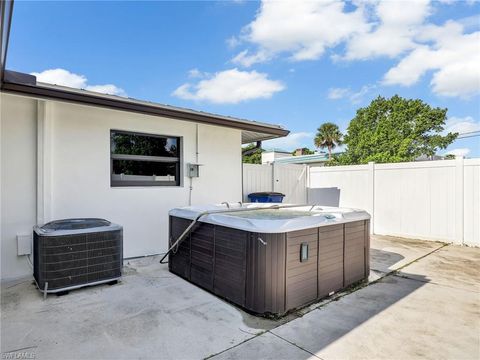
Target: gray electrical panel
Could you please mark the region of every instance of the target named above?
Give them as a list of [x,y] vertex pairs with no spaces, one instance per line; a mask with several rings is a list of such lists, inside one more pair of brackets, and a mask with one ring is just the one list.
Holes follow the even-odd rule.
[[190,163],[188,163],[187,166],[187,176],[191,178],[198,177],[199,177],[199,170],[200,164]]

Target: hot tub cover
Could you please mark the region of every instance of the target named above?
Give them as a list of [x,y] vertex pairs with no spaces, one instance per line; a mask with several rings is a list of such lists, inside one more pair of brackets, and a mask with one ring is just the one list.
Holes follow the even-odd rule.
[[[257,216],[263,211],[241,212],[229,212],[214,213],[202,216],[199,220],[202,222],[234,228],[246,231],[261,233],[281,233],[329,225],[337,223],[339,224],[349,222],[361,220],[369,220],[370,216],[366,211],[359,209],[331,207],[323,206],[301,205],[294,207],[282,208],[281,205],[278,209],[272,210],[265,216]],[[170,210],[169,215],[193,220],[204,211],[218,212],[229,210],[225,204],[218,205],[190,206]],[[274,205],[270,203],[245,203],[241,205],[230,206],[230,209],[252,209],[265,208],[265,212]],[[278,212],[279,216],[275,216],[275,212]]]

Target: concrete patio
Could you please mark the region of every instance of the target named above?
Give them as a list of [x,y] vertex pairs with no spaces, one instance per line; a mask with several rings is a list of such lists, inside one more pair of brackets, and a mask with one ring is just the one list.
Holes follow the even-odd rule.
[[272,320],[255,317],[169,273],[165,265],[160,265],[157,258],[146,258],[128,262],[122,283],[112,286],[99,286],[72,292],[63,297],[49,296],[45,302],[30,280],[2,284],[1,305],[1,358],[8,358],[8,353],[23,354],[23,358],[52,359],[56,358],[81,359],[121,359],[125,358],[196,359],[211,357],[218,359],[271,359],[424,358],[479,359],[480,352],[480,249],[455,246],[432,242],[375,236],[372,240],[370,283],[356,291],[340,294],[296,312],[280,320]]

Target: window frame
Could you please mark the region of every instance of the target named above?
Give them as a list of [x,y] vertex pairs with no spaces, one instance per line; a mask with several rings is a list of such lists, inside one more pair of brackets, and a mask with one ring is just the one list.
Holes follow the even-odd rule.
[[[182,187],[182,172],[183,138],[179,136],[146,133],[133,131],[124,130],[110,129],[110,187],[155,187],[159,186],[166,187]],[[173,138],[177,139],[177,145],[178,157],[166,157],[142,155],[118,154],[113,154],[112,149],[113,133],[118,133],[128,135],[134,135],[161,138]],[[143,181],[127,180],[113,180],[113,160],[121,160],[144,161],[175,164],[176,168],[175,173],[175,181],[161,181],[147,180]]]

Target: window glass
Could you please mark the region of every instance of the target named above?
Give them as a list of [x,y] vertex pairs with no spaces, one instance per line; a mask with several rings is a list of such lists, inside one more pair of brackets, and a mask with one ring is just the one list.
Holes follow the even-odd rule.
[[165,181],[175,181],[176,175],[176,164],[174,163],[153,162],[145,161],[121,160],[113,160],[113,175],[119,177],[123,175],[125,179],[138,180]]
[[112,154],[139,155],[146,156],[169,157],[178,157],[178,138],[169,137],[153,136],[138,134],[119,132],[112,131],[111,137],[112,135],[111,148]]
[[131,133],[111,130],[111,186],[154,186],[165,185],[176,186],[180,185],[180,139],[176,137],[172,137]]

